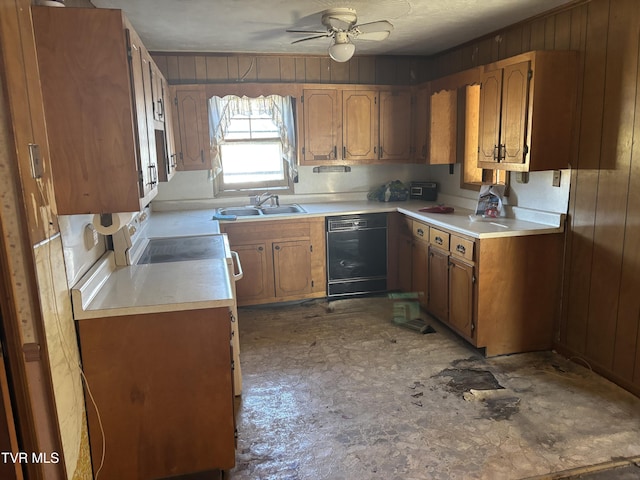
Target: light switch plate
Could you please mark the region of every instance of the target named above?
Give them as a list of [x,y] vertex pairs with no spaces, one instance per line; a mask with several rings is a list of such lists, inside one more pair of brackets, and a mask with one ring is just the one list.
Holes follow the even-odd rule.
[[38,179],[42,177],[43,173],[42,156],[41,158],[40,148],[38,144],[28,144],[30,157],[31,169],[32,178]]

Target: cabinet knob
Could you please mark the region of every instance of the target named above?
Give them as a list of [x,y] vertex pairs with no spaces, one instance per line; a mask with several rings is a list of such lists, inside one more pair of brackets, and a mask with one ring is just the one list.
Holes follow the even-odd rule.
[[422,237],[424,236],[424,232],[423,229],[419,228],[418,230],[417,228],[417,234]]
[[259,251],[263,251],[265,249],[261,246],[260,246],[256,249]]
[[460,244],[456,246],[456,251],[461,253],[464,254],[466,253],[466,248],[462,245]]
[[435,242],[440,245],[444,244],[443,243],[443,241],[442,237],[436,236],[435,238]]
[[277,244],[274,248],[276,249],[274,250],[280,250],[280,246],[278,245]]

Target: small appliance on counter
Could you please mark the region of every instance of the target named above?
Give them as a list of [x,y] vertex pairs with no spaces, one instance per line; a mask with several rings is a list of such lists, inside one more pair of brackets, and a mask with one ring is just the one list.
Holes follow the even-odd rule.
[[414,200],[435,201],[437,200],[437,183],[433,182],[411,182],[410,187],[410,199]]

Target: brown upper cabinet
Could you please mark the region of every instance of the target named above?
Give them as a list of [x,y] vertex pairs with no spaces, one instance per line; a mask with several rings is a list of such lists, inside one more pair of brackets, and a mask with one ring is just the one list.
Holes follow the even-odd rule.
[[177,134],[176,139],[176,152],[178,157],[177,170],[181,171],[196,170],[207,170],[211,168],[212,164],[210,150],[210,145],[207,100],[204,84],[194,86],[180,86],[172,87],[175,107],[174,130]]
[[315,163],[320,162],[324,163],[333,161],[342,157],[338,150],[342,146],[341,93],[338,89],[326,88],[324,89],[305,89],[303,93],[304,109],[304,118],[303,123],[304,133],[303,162]]
[[433,165],[440,164],[454,164],[457,160],[457,134],[458,130],[457,125],[457,89],[448,89],[435,92],[430,96],[430,125],[429,150],[428,163]]
[[159,180],[167,182],[172,178],[176,171],[178,154],[176,149],[174,117],[177,115],[176,108],[172,99],[170,90],[165,79],[161,76],[159,85],[162,102],[162,122],[164,126],[164,131],[156,130],[156,138],[158,158]]
[[92,214],[137,211],[148,204],[157,192],[157,163],[148,54],[131,25],[119,10],[103,9],[34,7],[32,13],[50,151],[57,214]]
[[374,90],[346,90],[342,91],[343,119],[343,160],[355,163],[375,162],[379,159],[378,146],[378,92]]
[[577,51],[536,51],[527,53],[484,66],[482,77],[480,100],[478,167],[516,171],[536,171],[568,168],[570,162],[571,140],[576,102],[577,78]]
[[411,90],[407,89],[394,89],[380,92],[380,122],[379,126],[380,146],[380,159],[384,161],[407,161],[411,158],[412,150],[412,104],[413,100]]
[[430,116],[430,85],[427,83],[416,88],[414,97],[413,122],[413,158],[416,163],[425,163],[429,157],[429,138]]
[[410,88],[365,88],[350,85],[344,86],[320,86],[304,89],[302,97],[303,112],[301,120],[303,124],[300,130],[303,135],[301,157],[301,165],[362,164],[384,163],[399,161],[410,161],[412,156],[412,94]]

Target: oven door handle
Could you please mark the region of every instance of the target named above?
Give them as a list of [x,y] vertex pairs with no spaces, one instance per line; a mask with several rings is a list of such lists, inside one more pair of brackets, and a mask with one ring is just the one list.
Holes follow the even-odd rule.
[[[243,278],[243,273],[242,266],[240,261],[239,254],[235,251],[231,251],[231,253],[235,260],[233,263],[234,263],[234,271],[233,278],[235,282]],[[235,270],[235,265],[237,265],[239,271],[236,275]]]

